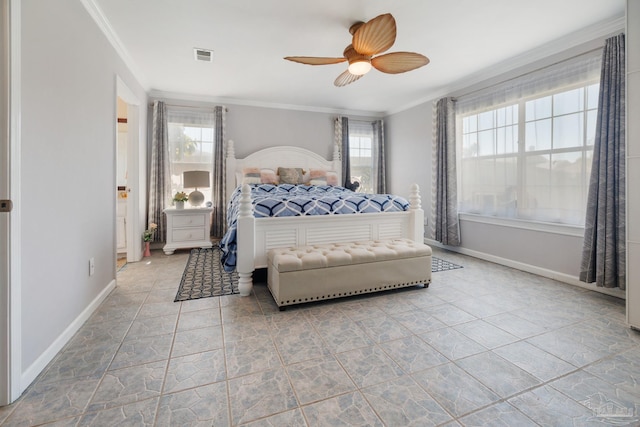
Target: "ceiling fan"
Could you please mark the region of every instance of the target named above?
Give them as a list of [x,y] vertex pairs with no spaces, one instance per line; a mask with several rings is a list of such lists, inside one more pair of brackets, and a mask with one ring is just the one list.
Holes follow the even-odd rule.
[[340,87],[345,86],[359,79],[373,68],[385,73],[396,74],[413,70],[428,64],[429,60],[426,56],[412,52],[396,52],[380,55],[379,54],[386,51],[394,44],[396,37],[396,22],[392,15],[388,13],[378,16],[365,23],[360,21],[352,25],[349,30],[353,37],[352,42],[345,49],[342,57],[320,57],[288,56],[283,59],[310,65],[327,65],[340,63],[348,61],[348,69],[338,76],[333,85]]

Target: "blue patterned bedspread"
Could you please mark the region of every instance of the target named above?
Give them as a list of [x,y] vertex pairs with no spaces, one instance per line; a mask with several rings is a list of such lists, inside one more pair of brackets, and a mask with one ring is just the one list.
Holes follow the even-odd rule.
[[[312,186],[283,184],[277,186],[268,184],[251,184],[251,192],[254,217],[278,217],[312,215],[326,215],[383,212],[396,212],[409,210],[409,202],[404,198],[393,195],[356,193],[343,187],[335,186]],[[225,271],[230,272],[236,268],[236,241],[237,219],[241,190],[239,186],[233,193],[227,212],[228,229],[220,244],[223,253],[221,260]]]

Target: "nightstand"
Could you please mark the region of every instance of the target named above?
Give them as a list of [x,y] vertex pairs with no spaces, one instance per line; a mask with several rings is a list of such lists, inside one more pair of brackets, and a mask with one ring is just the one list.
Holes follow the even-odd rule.
[[167,229],[166,244],[163,248],[164,253],[168,255],[173,254],[176,249],[197,247],[206,248],[213,247],[210,238],[211,215],[213,208],[186,208],[182,209],[170,208],[164,210],[167,221]]

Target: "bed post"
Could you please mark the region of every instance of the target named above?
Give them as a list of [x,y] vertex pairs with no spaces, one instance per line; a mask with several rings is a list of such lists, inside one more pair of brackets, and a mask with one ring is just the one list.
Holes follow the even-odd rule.
[[410,206],[409,210],[411,214],[410,233],[411,239],[415,242],[424,243],[424,212],[421,206],[421,198],[418,185],[414,183],[410,188],[410,194],[409,198]]
[[252,209],[251,194],[250,186],[247,183],[242,186],[237,225],[237,270],[239,278],[238,288],[241,296],[250,296],[252,289],[252,275],[255,268],[254,263],[255,250],[254,247],[254,229],[255,231],[254,220],[255,220]]

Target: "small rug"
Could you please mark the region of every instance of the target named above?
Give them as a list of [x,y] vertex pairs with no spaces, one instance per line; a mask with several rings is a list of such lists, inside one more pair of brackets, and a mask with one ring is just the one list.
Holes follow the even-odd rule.
[[437,272],[463,268],[462,266],[443,260],[432,256],[432,272]]
[[225,295],[238,294],[238,277],[236,272],[228,273],[223,270],[220,260],[221,250],[217,245],[213,247],[204,249],[192,249],[184,271],[178,291],[176,296],[174,302]]

